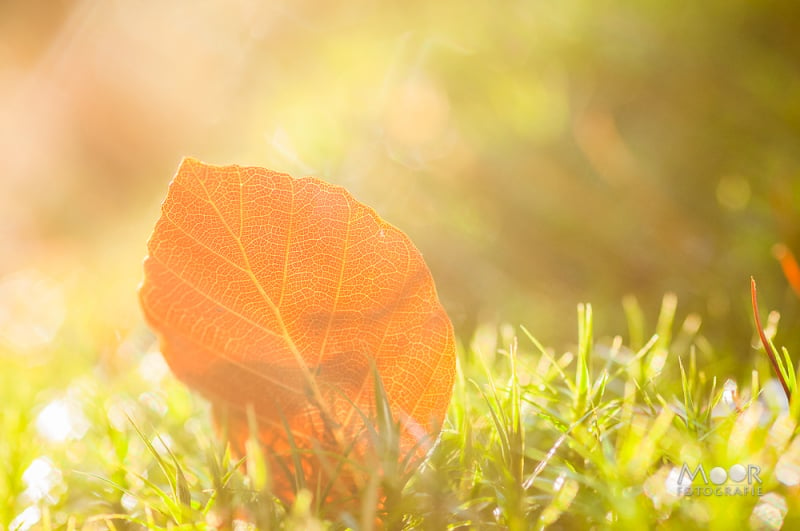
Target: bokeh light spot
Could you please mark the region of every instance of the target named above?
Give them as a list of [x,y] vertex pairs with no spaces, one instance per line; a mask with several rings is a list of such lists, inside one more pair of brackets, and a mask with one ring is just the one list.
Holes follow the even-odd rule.
[[143,357],[138,367],[138,371],[141,377],[146,381],[153,384],[158,384],[169,372],[169,368],[160,352],[150,352]]
[[51,402],[38,414],[36,421],[36,428],[40,435],[51,442],[61,442],[72,439],[80,439],[85,435],[89,427],[89,422],[80,407],[74,400],[60,399]]
[[717,200],[721,206],[730,211],[739,211],[743,209],[748,205],[751,195],[751,191],[749,183],[746,179],[740,176],[733,175],[722,177],[719,181],[716,190],[716,194]]
[[47,457],[38,457],[33,461],[23,473],[22,478],[26,486],[24,493],[28,499],[33,502],[37,502],[44,501],[51,504],[57,501],[52,494],[53,490],[62,482],[62,473]]
[[19,531],[26,531],[30,529],[40,521],[41,517],[41,510],[36,506],[29,506],[12,520],[9,527],[14,530]]

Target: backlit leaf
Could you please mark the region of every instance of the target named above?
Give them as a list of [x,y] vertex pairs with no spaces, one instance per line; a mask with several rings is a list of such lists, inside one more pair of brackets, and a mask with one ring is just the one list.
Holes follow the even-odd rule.
[[[453,328],[438,299],[430,273],[421,255],[404,233],[386,222],[342,188],[313,178],[298,179],[257,167],[212,166],[186,158],[171,185],[149,245],[140,297],[146,320],[158,334],[163,355],[176,375],[212,401],[218,421],[225,423],[234,444],[241,450],[248,436],[247,407],[253,405],[261,442],[267,451],[276,494],[290,500],[302,473],[306,488],[324,490],[327,482],[340,483],[331,492],[354,492],[360,481],[357,469],[372,447],[364,421],[375,417],[374,372],[379,375],[394,417],[401,423],[401,456],[423,456],[438,431],[450,398],[455,369]],[[345,462],[326,461],[324,455],[342,456],[352,451]]]

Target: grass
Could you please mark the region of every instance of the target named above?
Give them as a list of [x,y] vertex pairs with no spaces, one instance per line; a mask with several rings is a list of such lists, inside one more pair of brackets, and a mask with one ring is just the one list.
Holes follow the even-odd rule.
[[[543,346],[532,329],[482,326],[471,345],[460,348],[453,398],[439,441],[426,462],[410,474],[396,464],[396,425],[381,407],[373,434],[383,462],[367,465],[386,472],[365,483],[357,507],[342,514],[324,506],[313,493],[301,487],[293,504],[286,505],[270,496],[271,472],[255,440],[246,445],[245,457],[237,459],[213,432],[208,405],[170,376],[143,327],[101,343],[94,335],[74,333],[76,323],[66,322],[50,351],[25,357],[8,349],[2,352],[0,434],[0,529],[342,529],[371,529],[380,521],[387,528],[399,529],[684,528],[793,528],[800,522],[800,438],[795,438],[800,402],[796,396],[788,405],[779,384],[772,380],[765,354],[747,345],[736,355],[753,367],[741,383],[713,371],[715,358],[735,354],[715,352],[701,334],[699,317],[691,314],[679,322],[675,296],[667,295],[653,331],[646,331],[645,316],[633,297],[622,304],[629,321],[627,345],[622,335],[597,339],[591,305],[579,305],[575,347],[557,350]],[[752,475],[739,483],[729,479],[718,487],[708,477],[715,466],[727,471],[737,464]],[[786,351],[780,362],[784,376],[795,382]],[[765,331],[770,344],[775,334],[777,316],[772,313]],[[695,477],[679,481],[683,467]],[[692,488],[691,495],[679,494],[679,488]]]

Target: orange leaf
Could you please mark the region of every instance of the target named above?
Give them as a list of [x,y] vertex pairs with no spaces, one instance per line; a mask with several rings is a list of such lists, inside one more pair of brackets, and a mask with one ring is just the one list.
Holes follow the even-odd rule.
[[800,268],[793,254],[788,247],[782,244],[776,244],[773,248],[773,254],[780,262],[784,275],[792,288],[799,297],[800,295]]
[[[326,478],[345,478],[337,488],[351,494],[360,482],[358,470],[333,471],[342,464],[321,462],[322,451],[343,454],[350,449],[351,464],[370,453],[371,445],[362,415],[375,416],[374,367],[380,377],[393,415],[400,424],[400,456],[422,457],[438,431],[450,399],[455,369],[454,339],[451,323],[439,302],[430,273],[420,253],[406,235],[353,198],[345,189],[313,178],[298,179],[258,167],[210,166],[193,159],[184,159],[171,185],[149,245],[140,299],[146,319],[159,336],[162,353],[176,376],[211,400],[218,421],[226,421],[233,444],[241,451],[248,436],[246,410],[253,407],[261,441],[269,454],[275,493],[285,499],[292,499],[296,474],[303,473],[312,492]],[[292,448],[311,451],[293,457]],[[295,458],[303,470],[294,469]]]

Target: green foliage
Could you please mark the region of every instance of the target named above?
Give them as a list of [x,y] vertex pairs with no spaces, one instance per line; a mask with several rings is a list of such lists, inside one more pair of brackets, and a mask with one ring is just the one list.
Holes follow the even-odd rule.
[[[675,296],[665,297],[654,334],[636,350],[625,346],[622,336],[597,340],[591,305],[579,306],[576,348],[557,354],[522,327],[518,338],[510,327],[483,327],[471,347],[461,349],[453,400],[440,439],[426,462],[411,471],[398,458],[398,425],[385,406],[381,381],[374,382],[378,405],[370,435],[379,451],[360,466],[374,472],[359,493],[358,502],[344,512],[324,505],[325,493],[305,490],[302,476],[296,479],[297,497],[287,505],[270,495],[271,478],[281,470],[270,470],[254,437],[246,446],[245,455],[236,459],[214,434],[206,405],[169,376],[157,353],[147,352],[148,336],[143,330],[121,341],[126,366],[69,383],[57,392],[56,372],[34,370],[9,355],[2,376],[3,394],[0,491],[1,529],[341,529],[372,529],[379,519],[390,529],[598,527],[647,528],[709,527],[727,529],[748,521],[753,528],[766,529],[800,522],[800,498],[797,493],[800,446],[796,396],[789,409],[776,386],[758,384],[769,376],[754,370],[752,380],[741,389],[732,379],[718,386],[719,375],[699,365],[697,351],[710,348],[699,333],[697,316],[689,316],[677,327]],[[684,463],[692,472],[701,464],[707,474],[713,467],[756,466],[763,495],[678,495],[678,476]],[[643,319],[637,303],[629,298],[624,304],[636,346],[643,341]],[[42,425],[54,403],[67,417],[66,428],[55,434]],[[348,456],[325,456],[334,467]],[[698,475],[692,486],[703,486]],[[792,367],[786,356],[783,369]]]

